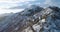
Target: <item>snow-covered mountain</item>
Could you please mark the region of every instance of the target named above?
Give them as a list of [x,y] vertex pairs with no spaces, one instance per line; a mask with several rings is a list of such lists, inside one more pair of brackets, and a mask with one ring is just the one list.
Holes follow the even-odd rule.
[[46,8],[43,8],[39,6],[33,5],[25,9],[21,12],[16,13],[8,17],[3,21],[5,22],[0,23],[0,32],[59,32],[60,30],[60,16],[59,18],[60,14],[60,8],[54,6],[50,6]]

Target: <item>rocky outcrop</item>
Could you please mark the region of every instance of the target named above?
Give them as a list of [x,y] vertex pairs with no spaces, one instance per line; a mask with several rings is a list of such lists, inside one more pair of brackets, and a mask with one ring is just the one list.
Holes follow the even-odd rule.
[[49,7],[44,9],[44,8],[37,6],[34,5],[30,7],[25,9],[24,11],[17,13],[9,17],[5,20],[5,22],[0,23],[0,32],[59,32],[60,30],[60,16],[59,18],[60,14],[60,8],[56,7],[52,7],[54,6],[50,7],[52,6]]

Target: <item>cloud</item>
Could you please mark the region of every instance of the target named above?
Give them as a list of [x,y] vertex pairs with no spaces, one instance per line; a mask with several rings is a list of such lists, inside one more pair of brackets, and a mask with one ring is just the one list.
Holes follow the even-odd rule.
[[[10,13],[10,12],[14,12],[15,13],[15,12],[19,12],[19,11],[25,8],[24,7],[27,7],[28,4],[30,4],[30,2],[33,2],[37,0],[0,0],[0,14],[2,14],[2,13]],[[15,9],[8,9],[8,8],[15,8]],[[22,9],[19,8],[22,8]],[[7,10],[8,9],[8,10]],[[20,10],[19,10],[20,9]]]
[[18,6],[23,6],[25,4],[26,5],[27,4],[28,6],[29,2],[33,1],[37,1],[35,0],[0,0],[0,8],[6,8]]
[[12,13],[20,12],[25,9],[11,9],[13,10],[9,9],[0,9],[0,14],[7,13],[9,13],[14,12]]
[[52,4],[52,0],[45,0],[44,4],[51,5]]
[[17,6],[17,4],[11,3],[0,3],[0,8],[7,8]]
[[48,5],[52,6],[56,6],[60,7],[60,0],[45,0],[44,5],[47,5],[50,6]]
[[23,2],[34,1],[36,0],[0,0],[0,4],[2,2],[12,3]]

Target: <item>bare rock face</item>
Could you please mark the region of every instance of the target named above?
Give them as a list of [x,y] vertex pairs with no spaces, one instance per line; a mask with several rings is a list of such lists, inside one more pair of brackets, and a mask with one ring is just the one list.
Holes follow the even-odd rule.
[[15,14],[6,18],[5,22],[0,23],[0,32],[60,32],[60,8],[52,6],[51,8],[51,6],[47,8],[44,9],[44,8],[38,6],[32,5],[31,7],[27,8],[23,11]]

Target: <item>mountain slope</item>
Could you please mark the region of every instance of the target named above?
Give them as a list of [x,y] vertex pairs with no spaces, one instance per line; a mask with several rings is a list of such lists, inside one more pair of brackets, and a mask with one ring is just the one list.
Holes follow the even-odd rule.
[[0,22],[4,21],[8,16],[13,15],[13,13],[6,13],[4,14],[0,14]]
[[45,9],[39,6],[32,5],[31,7],[27,8],[23,11],[18,13],[13,14],[15,15],[9,16],[5,21],[4,19],[5,22],[0,23],[0,32],[30,32],[28,31],[33,32],[59,32],[60,30],[60,16],[59,18],[60,14],[60,8],[52,6],[45,8]]
[[[37,6],[35,8],[31,7],[32,8],[32,10],[27,8],[26,10],[24,10],[24,12],[21,13],[17,13],[9,17],[3,22],[0,24],[0,32],[18,32],[21,31],[26,28],[33,25],[34,23],[36,23],[37,21],[32,21],[32,18],[29,17],[33,16],[35,13],[38,13],[39,11],[43,10],[43,8],[41,8],[41,10],[40,10],[40,7],[38,6],[39,7],[39,10],[37,10]],[[27,13],[27,12],[30,12],[30,13]],[[33,13],[32,13],[33,12]],[[32,15],[31,15],[32,14]]]

